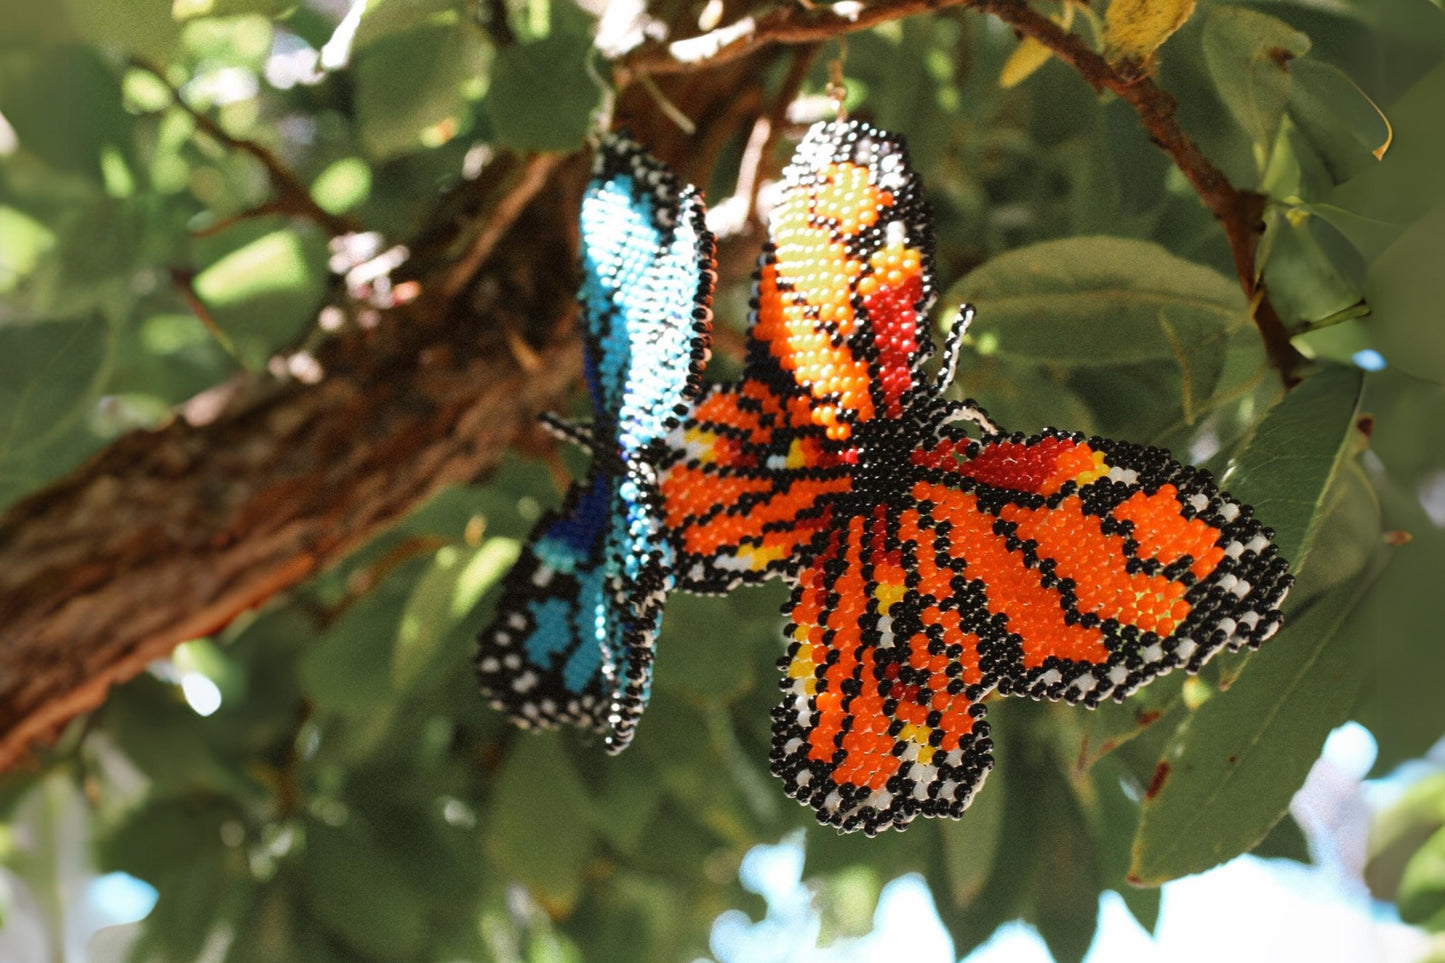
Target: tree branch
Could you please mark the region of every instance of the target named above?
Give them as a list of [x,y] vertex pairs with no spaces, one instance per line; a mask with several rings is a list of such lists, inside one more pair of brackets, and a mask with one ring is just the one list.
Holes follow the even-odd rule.
[[750,16],[700,36],[667,43],[646,43],[622,59],[620,68],[625,75],[643,73],[660,74],[693,71],[730,61],[769,44],[815,43],[891,20],[952,7],[968,7],[991,14],[1050,49],[1061,60],[1075,69],[1097,91],[1109,91],[1133,107],[1151,138],[1181,171],[1224,230],[1239,283],[1249,301],[1252,319],[1261,334],[1267,356],[1287,387],[1299,380],[1295,372],[1306,361],[1291,343],[1288,331],[1269,300],[1255,269],[1255,258],[1263,227],[1264,198],[1256,192],[1235,188],[1181,128],[1176,118],[1177,101],[1150,79],[1123,74],[1076,36],[1032,9],[1024,0],[883,0],[866,4],[845,1],[828,5],[786,6],[756,18]]
[[[124,436],[68,477],[12,507],[0,522],[0,770],[14,763],[30,744],[51,735],[70,718],[101,703],[110,685],[130,677],[183,641],[212,633],[241,613],[328,566],[448,484],[469,481],[494,468],[514,438],[580,374],[580,351],[569,326],[560,342],[544,335],[572,305],[570,229],[585,165],[575,157],[525,209],[508,212],[509,236],[486,264],[484,291],[461,318],[421,315],[409,305],[386,313],[376,329],[348,331],[316,352],[327,376],[316,386],[245,377],[214,420],[199,426],[179,417],[161,429]],[[526,331],[543,341],[539,370],[528,372],[515,362],[502,331]]]

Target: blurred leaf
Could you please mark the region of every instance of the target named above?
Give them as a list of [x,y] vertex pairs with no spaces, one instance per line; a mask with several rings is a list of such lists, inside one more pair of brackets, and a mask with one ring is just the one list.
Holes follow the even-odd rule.
[[1352,80],[1334,65],[1313,59],[1302,59],[1290,64],[1291,80],[1288,99],[1289,115],[1305,138],[1317,152],[1337,184],[1341,183],[1384,158],[1393,136],[1388,119]]
[[1414,855],[1445,826],[1445,772],[1436,771],[1417,780],[1406,788],[1401,797],[1377,815],[1371,828],[1368,846],[1368,860],[1364,868],[1364,877],[1375,899],[1392,902],[1398,899],[1400,886],[1407,867]]
[[1274,542],[1296,576],[1303,571],[1321,520],[1321,511],[1331,481],[1349,452],[1364,375],[1359,370],[1331,365],[1314,372],[1270,410],[1256,426],[1221,482],[1239,501],[1253,506],[1257,515],[1275,530]]
[[1445,931],[1445,828],[1434,833],[1413,855],[1406,866],[1400,882],[1397,902],[1401,918],[1404,922],[1414,924],[1434,932]]
[[361,142],[370,157],[379,161],[421,149],[441,146],[471,127],[471,102],[483,89],[490,52],[474,24],[455,16],[384,35],[356,53],[353,71],[356,85],[357,114]]
[[1370,265],[1366,286],[1366,295],[1372,307],[1372,314],[1366,324],[1379,349],[1392,364],[1411,374],[1440,383],[1445,381],[1445,326],[1437,323],[1439,306],[1445,298],[1445,272],[1439,270],[1439,252],[1445,244],[1445,199],[1436,203]]
[[107,375],[115,345],[109,326],[97,316],[82,320],[0,325],[0,465],[29,450],[39,448],[70,427],[90,409]]
[[1006,62],[999,76],[999,86],[1004,89],[1010,89],[1020,84],[1052,58],[1052,51],[1040,41],[1031,36],[1024,36]]
[[[1303,210],[1270,205],[1265,215],[1266,233],[1257,257],[1271,300],[1286,323],[1292,326],[1301,321],[1321,321],[1360,303],[1362,299],[1364,265],[1357,251],[1327,223]],[[1321,240],[1332,245],[1328,252]]]
[[971,332],[981,352],[1081,367],[1138,362],[1171,362],[1178,365],[1194,399],[1207,399],[1221,370],[1227,333],[1246,321],[1245,306],[1237,285],[1213,271],[1171,255],[1154,244],[1122,238],[1072,238],[1033,245],[998,256],[963,279],[947,296],[948,301],[970,301],[978,307],[978,319]]
[[584,870],[594,848],[593,808],[555,733],[527,734],[516,737],[502,772],[497,779],[489,815],[488,852],[496,862],[497,870],[507,879],[523,883],[551,912],[566,913],[579,898]]
[[241,361],[252,369],[262,369],[272,353],[296,340],[306,324],[314,319],[327,284],[325,244],[315,232],[283,229],[265,235],[220,258],[194,277],[194,288]]
[[1437,697],[1440,679],[1445,677],[1445,646],[1437,645],[1439,617],[1437,598],[1441,572],[1445,570],[1445,535],[1425,513],[1413,485],[1408,488],[1390,479],[1376,479],[1387,529],[1410,533],[1410,541],[1387,549],[1392,556],[1388,569],[1351,617],[1343,630],[1357,635],[1376,653],[1367,690],[1355,714],[1373,733],[1380,747],[1374,772],[1385,773],[1406,760],[1426,753],[1445,733],[1445,705]]
[[403,611],[391,660],[391,681],[398,692],[407,692],[436,657],[438,648],[447,639],[449,631],[473,610],[485,592],[505,574],[519,554],[520,544],[510,539],[491,539],[475,549],[446,546],[437,551],[430,566],[419,579]]
[[184,21],[200,17],[221,17],[248,14],[257,14],[267,16],[277,16],[298,5],[299,0],[172,0],[172,15],[175,20]]
[[1311,47],[1309,38],[1277,18],[1244,7],[1223,6],[1212,8],[1204,26],[1203,43],[1205,62],[1220,96],[1254,143],[1262,149],[1272,144],[1289,97],[1291,82],[1289,61],[1304,55]]
[[995,860],[1004,843],[1001,832],[1006,804],[1007,787],[1004,780],[1000,778],[984,784],[971,803],[963,819],[942,821],[939,828],[942,839],[941,854],[948,872],[951,896],[956,905],[967,906],[978,896],[993,872]]
[[[1338,631],[1379,570],[1368,571],[1333,591],[1320,591],[1337,574],[1318,563],[1301,578],[1292,597],[1306,600],[1289,611],[1285,627],[1250,660],[1249,668],[1225,691],[1212,696],[1192,714],[1159,762],[1144,799],[1129,877],[1132,882],[1150,886],[1209,868],[1256,846],[1279,820],[1316,759],[1328,733],[1346,720],[1363,678],[1364,657],[1369,650],[1358,637]],[[1352,512],[1361,492],[1337,502],[1326,527]],[[1359,531],[1351,534],[1371,550],[1379,544],[1377,528],[1372,542]]]
[[13,55],[0,60],[0,111],[10,123],[22,148],[59,170],[87,177],[99,186],[105,184],[101,158],[109,147],[126,157],[130,149],[131,131],[122,105],[119,80],[97,52],[81,46],[68,46],[29,55]]
[[329,213],[341,214],[363,203],[370,194],[372,182],[371,170],[364,160],[356,157],[346,157],[335,161],[319,174],[312,185],[311,193],[317,204]]
[[161,62],[167,58],[179,34],[175,20],[170,16],[163,1],[123,5],[104,0],[64,0],[64,7],[79,36],[89,43],[99,47],[115,48]]
[[1292,815],[1287,813],[1251,851],[1252,855],[1260,858],[1275,859],[1287,859],[1302,863],[1312,862],[1308,841],[1300,825]]
[[[1323,200],[1335,206],[1354,213],[1368,224],[1372,234],[1382,233],[1379,224],[1391,224],[1397,234],[1445,197],[1445,180],[1439,176],[1439,160],[1445,153],[1445,125],[1439,124],[1440,104],[1445,101],[1445,64],[1437,63],[1403,95],[1389,105],[1387,112],[1397,136],[1391,145],[1388,164],[1372,164]],[[1344,225],[1336,224],[1364,249],[1364,245]]]
[[668,663],[668,672],[659,682],[703,703],[724,704],[734,701],[755,685],[752,660],[740,657],[740,647],[752,647],[750,635],[760,640],[781,636],[779,618],[742,619],[728,598],[677,594],[669,599],[657,645]]
[[590,42],[584,37],[561,35],[505,47],[497,56],[485,107],[500,141],[515,150],[571,150],[580,146],[601,92],[587,72],[586,61],[591,54]]
[[316,917],[334,937],[367,959],[392,960],[419,958],[427,940],[426,901],[394,863],[382,852],[368,835],[355,826],[335,828],[319,821],[310,821],[305,825],[304,882],[303,898]]

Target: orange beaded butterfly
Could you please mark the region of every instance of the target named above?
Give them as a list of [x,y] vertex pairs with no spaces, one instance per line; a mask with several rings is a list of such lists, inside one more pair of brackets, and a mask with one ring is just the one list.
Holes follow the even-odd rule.
[[993,765],[982,697],[992,691],[1092,705],[1123,697],[1155,676],[1180,665],[1193,672],[1219,650],[1257,646],[1276,631],[1291,579],[1265,528],[1202,471],[1180,464],[1161,450],[1050,429],[1032,437],[1002,432],[978,405],[945,399],[971,309],[965,307],[946,339],[937,376],[923,368],[934,353],[925,314],[936,297],[930,219],[902,139],[854,120],[813,126],[790,165],[757,274],[744,377],[701,396],[669,436],[657,472],[663,528],[672,542],[678,588],[711,594],[780,574],[791,581],[782,703],[774,709],[771,769],[822,822],[871,834],[925,816],[959,816]]

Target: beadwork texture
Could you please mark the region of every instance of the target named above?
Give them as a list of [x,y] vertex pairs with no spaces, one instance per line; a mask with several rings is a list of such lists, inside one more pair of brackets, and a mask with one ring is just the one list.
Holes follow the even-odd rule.
[[679,424],[686,403],[697,396],[709,347],[714,243],[704,224],[701,197],[624,135],[609,135],[600,146],[581,207],[582,281],[579,298],[585,346],[585,375],[595,414],[592,425],[557,425],[560,433],[592,450],[588,476],[571,488],[560,509],[539,521],[507,581],[493,623],[480,634],[476,663],[480,684],[492,704],[524,728],[572,725],[602,733],[611,752],[628,744],[649,694],[653,648],[665,595],[675,582],[671,542],[659,531],[659,500],[653,470],[664,437]]
[[1277,629],[1290,579],[1266,529],[1201,471],[1180,464],[1161,450],[1052,430],[1030,437],[1002,433],[976,404],[945,399],[967,314],[951,330],[938,377],[922,367],[934,352],[924,314],[936,296],[930,220],[901,139],[854,120],[815,125],[789,167],[756,278],[746,371],[741,381],[709,390],[671,433],[657,474],[663,532],[671,539],[677,587],[714,593],[779,574],[791,580],[782,702],[774,709],[771,769],[823,823],[871,834],[920,816],[960,816],[993,765],[982,697],[993,691],[1096,705],[1179,665],[1194,672],[1218,650],[1257,646]]

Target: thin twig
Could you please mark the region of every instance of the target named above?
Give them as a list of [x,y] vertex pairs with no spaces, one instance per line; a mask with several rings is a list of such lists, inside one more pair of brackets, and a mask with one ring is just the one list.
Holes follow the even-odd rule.
[[227,148],[250,155],[262,165],[278,197],[224,223],[228,223],[255,215],[278,212],[292,214],[312,220],[333,236],[362,231],[362,227],[354,218],[330,213],[316,203],[307,189],[285,163],[267,148],[251,140],[234,136],[206,114],[188,104],[160,67],[138,58],[131,58],[130,65],[149,74],[162,83],[170,94],[173,104],[190,116],[200,129]]
[[474,277],[490,255],[498,242],[529,203],[546,184],[552,172],[564,158],[562,154],[543,153],[533,155],[525,163],[521,172],[510,183],[470,243],[467,250],[455,263],[447,275],[441,291],[442,298],[449,301],[462,291]]
[[1075,69],[1097,91],[1109,91],[1133,107],[1151,138],[1179,168],[1226,234],[1238,280],[1251,306],[1251,318],[1261,334],[1268,357],[1287,387],[1299,380],[1295,372],[1306,361],[1291,343],[1288,331],[1266,295],[1255,268],[1256,251],[1263,228],[1264,197],[1252,191],[1237,189],[1204,155],[1176,120],[1177,101],[1151,79],[1122,74],[1079,38],[1032,9],[1024,0],[881,0],[867,5],[845,1],[828,5],[787,5],[759,17],[748,17],[698,37],[667,43],[644,44],[625,57],[619,67],[620,77],[694,71],[736,59],[768,44],[809,44],[912,15],[965,6],[992,14],[1047,47],[1061,60]]

